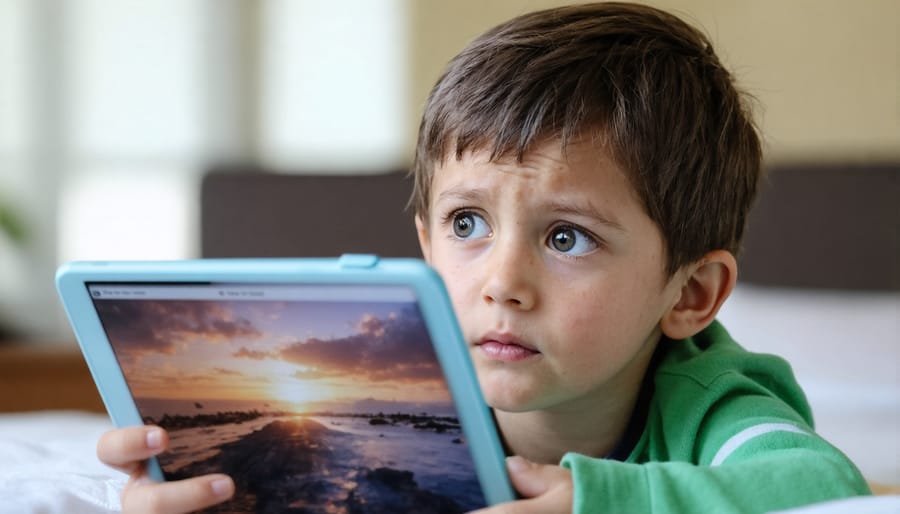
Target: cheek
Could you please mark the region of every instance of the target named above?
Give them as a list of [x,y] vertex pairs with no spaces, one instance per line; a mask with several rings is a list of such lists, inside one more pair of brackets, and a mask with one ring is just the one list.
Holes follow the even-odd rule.
[[460,317],[462,306],[465,305],[464,297],[459,280],[452,276],[444,275],[446,286],[451,302],[458,317]]
[[648,314],[648,301],[645,290],[634,289],[644,287],[640,284],[607,281],[600,287],[594,287],[587,290],[575,292],[570,291],[572,301],[559,302],[566,307],[558,309],[556,314],[563,322],[560,328],[568,333],[579,345],[578,352],[591,353],[615,353],[628,347],[636,341],[641,340],[653,327]]
[[569,340],[577,347],[569,349],[575,353],[583,351],[590,352],[596,341],[603,339],[608,332],[611,319],[616,319],[611,314],[611,306],[604,291],[595,289],[576,291],[569,288],[565,298],[546,299],[554,304],[550,311],[550,322],[557,327],[557,333],[565,336],[563,340]]
[[447,265],[450,261],[441,259],[441,254],[435,255],[431,263],[432,267],[438,272],[444,282],[454,308],[459,317],[462,307],[471,302],[467,300],[471,279],[471,273],[464,273],[464,266],[456,265]]

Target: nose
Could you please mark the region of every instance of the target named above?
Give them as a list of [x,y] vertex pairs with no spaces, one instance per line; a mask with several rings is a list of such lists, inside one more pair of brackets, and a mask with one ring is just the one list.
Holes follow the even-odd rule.
[[536,257],[523,246],[498,241],[492,247],[487,257],[488,261],[481,292],[483,300],[488,304],[509,306],[518,310],[530,310],[535,307],[537,299],[537,292],[535,286],[536,272],[535,268]]

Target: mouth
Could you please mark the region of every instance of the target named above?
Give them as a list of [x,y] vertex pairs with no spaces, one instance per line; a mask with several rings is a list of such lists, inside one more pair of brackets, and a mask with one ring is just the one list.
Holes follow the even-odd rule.
[[522,361],[541,354],[539,351],[514,337],[508,334],[489,333],[474,345],[481,354],[491,360],[506,362],[515,362]]

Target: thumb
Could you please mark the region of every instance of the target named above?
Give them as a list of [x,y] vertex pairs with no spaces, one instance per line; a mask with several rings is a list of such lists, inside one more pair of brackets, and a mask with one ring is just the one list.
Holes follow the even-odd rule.
[[562,480],[567,480],[569,471],[559,466],[538,464],[519,456],[512,456],[505,459],[512,484],[523,497],[528,498],[539,496],[545,493]]

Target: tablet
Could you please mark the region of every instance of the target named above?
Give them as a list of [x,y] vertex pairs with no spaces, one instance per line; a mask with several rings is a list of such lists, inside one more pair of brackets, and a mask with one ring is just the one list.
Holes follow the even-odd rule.
[[382,259],[369,255],[347,255],[333,259],[233,259],[150,262],[73,262],[59,268],[56,279],[59,295],[107,410],[116,426],[156,424],[170,431],[170,450],[147,463],[152,478],[172,480],[214,472],[225,472],[236,480],[236,497],[211,512],[462,512],[514,499],[494,421],[484,401],[443,282],[432,268],[418,259]]

